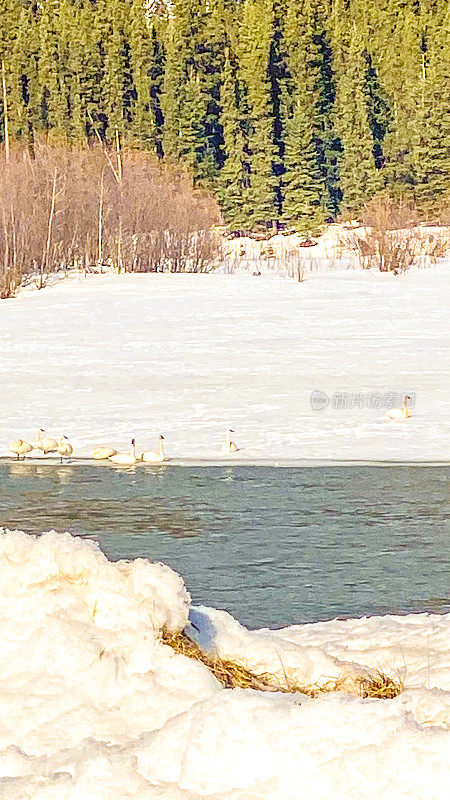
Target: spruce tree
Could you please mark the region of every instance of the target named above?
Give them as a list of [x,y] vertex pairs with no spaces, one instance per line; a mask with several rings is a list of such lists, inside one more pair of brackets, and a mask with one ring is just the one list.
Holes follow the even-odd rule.
[[131,7],[129,31],[130,43],[130,55],[133,85],[132,107],[131,111],[133,136],[146,148],[156,150],[156,141],[157,137],[156,122],[152,106],[151,89],[152,41],[145,7],[142,0],[133,0]]
[[60,12],[58,0],[46,0],[39,21],[39,73],[40,95],[40,120],[42,128],[47,131],[54,130],[58,136],[67,132],[67,102],[62,75],[64,66],[60,63]]
[[399,6],[396,0],[391,0],[386,13],[383,29],[386,39],[386,47],[382,58],[379,49],[373,56],[380,78],[390,100],[390,118],[387,133],[383,141],[384,181],[390,194],[405,197],[411,196],[416,182],[416,173],[414,161],[414,151],[417,143],[418,125],[418,114],[421,102],[423,70],[422,36],[421,21],[411,8]]
[[444,196],[449,197],[450,153],[450,6],[445,17],[434,29],[429,31],[423,77],[423,91],[418,116],[418,129],[417,143],[414,154],[415,168],[417,177],[415,191],[417,202],[430,215],[441,205]]
[[102,20],[104,28],[102,46],[105,54],[103,83],[104,103],[108,127],[107,136],[112,141],[116,130],[123,134],[126,128],[126,124],[131,118],[132,89],[131,78],[131,66],[129,44],[126,37],[127,15],[128,8],[118,0],[107,0],[103,10],[106,14],[106,21]]
[[[163,145],[165,154],[171,158],[178,159],[183,158],[192,166],[196,165],[198,157],[197,136],[192,136],[193,128],[197,126],[201,89],[197,90],[199,69],[197,55],[204,17],[204,8],[200,0],[176,0],[173,14],[167,30],[166,51],[166,64],[163,99],[164,128]],[[187,134],[190,141],[182,141]]]
[[[337,178],[337,156],[339,149],[339,142],[336,135],[334,113],[335,91],[331,47],[328,29],[327,9],[321,0],[306,0],[301,5],[294,0],[290,0],[287,9],[284,33],[288,77],[285,88],[285,116],[288,121],[300,103],[304,108],[304,117],[308,130],[305,134],[307,138],[311,135],[316,157],[316,164],[311,163],[315,176],[319,170],[322,180],[313,182],[319,193],[314,205],[321,205],[332,214],[336,213],[338,201]],[[294,128],[286,124],[286,143]],[[290,149],[295,149],[295,141]]]
[[221,109],[220,120],[223,132],[225,162],[220,174],[219,195],[221,206],[226,221],[235,228],[245,228],[248,184],[248,166],[246,162],[244,148],[244,138],[241,123],[239,107],[238,89],[235,72],[231,61],[230,50],[226,48],[220,95],[220,103]]
[[246,209],[252,227],[273,222],[277,216],[276,179],[273,166],[276,159],[276,150],[273,139],[273,120],[268,69],[272,30],[272,8],[268,0],[245,0],[243,8],[239,34],[239,78],[244,99],[246,150],[248,157],[249,179],[249,189],[246,200]]
[[15,140],[27,135],[27,103],[22,88],[22,78],[27,72],[29,49],[26,34],[26,30],[30,15],[28,10],[17,0],[3,0],[0,7],[0,68],[2,75],[0,101],[1,135],[5,138],[5,110],[3,106],[3,77],[5,82],[9,141],[10,145]]
[[310,118],[304,103],[298,100],[287,125],[286,134],[284,188],[283,217],[287,222],[298,230],[308,235],[317,232],[318,228],[325,218],[325,213],[322,202],[324,183],[317,157],[317,153]]
[[60,37],[60,61],[63,65],[63,79],[65,84],[68,109],[68,116],[67,129],[69,137],[81,141],[85,141],[87,133],[87,107],[89,102],[92,85],[96,79],[95,75],[90,74],[89,63],[91,50],[93,46],[92,36],[93,22],[94,15],[91,7],[76,3],[71,0],[60,0],[61,32]]
[[392,122],[392,114],[388,96],[385,90],[381,85],[377,71],[370,53],[366,51],[365,55],[366,63],[366,70],[364,78],[365,82],[365,90],[369,124],[374,143],[373,149],[375,164],[378,170],[383,168],[385,163],[384,146],[384,140]]
[[179,138],[178,155],[189,168],[194,178],[198,177],[203,141],[203,130],[204,104],[200,89],[200,82],[198,74],[191,70],[186,82],[180,90],[183,113],[179,127]]
[[275,157],[273,163],[273,171],[276,178],[275,192],[276,198],[276,208],[277,218],[281,219],[283,202],[282,187],[282,178],[285,169],[284,164],[286,125],[285,103],[284,105],[286,83],[288,76],[284,30],[287,0],[273,0],[273,29],[269,57],[268,74],[270,82],[271,107],[273,119],[273,142],[275,150]]
[[[0,68],[2,72],[2,84],[4,77],[5,83],[8,120],[8,131],[10,143],[27,136],[27,103],[21,85],[23,77],[26,73],[27,65],[27,49],[25,32],[29,14],[17,4],[10,4],[10,11],[12,11],[15,5],[19,19],[17,24],[13,28],[9,28],[10,34],[2,43],[0,59]],[[3,85],[0,100],[3,115]]]
[[380,176],[375,166],[374,153],[374,143],[370,127],[365,83],[366,63],[361,36],[354,26],[347,56],[338,81],[337,100],[337,125],[344,151],[340,160],[340,186],[343,197],[343,207],[348,211],[355,212],[359,210],[365,201],[371,198],[381,186]]
[[349,20],[350,14],[348,0],[333,0],[331,9],[330,20],[330,27],[334,66],[335,70],[338,75],[343,71],[348,54],[350,37],[349,34],[350,27]]
[[179,155],[179,138],[181,107],[179,91],[186,78],[185,66],[187,55],[183,43],[183,38],[180,31],[179,15],[180,11],[176,8],[173,16],[169,21],[166,32],[165,43],[166,61],[161,101],[164,120],[163,137],[162,141],[164,155],[170,159],[177,159]]
[[199,62],[201,88],[205,103],[204,136],[199,173],[199,182],[211,189],[217,181],[220,170],[224,163],[223,140],[223,131],[220,118],[221,114],[220,94],[225,52],[230,40],[230,29],[233,25],[231,13],[231,9],[227,6],[227,0],[216,0],[208,6],[208,12],[205,17],[201,48],[201,58]]
[[155,136],[155,140],[154,144],[156,153],[160,156],[164,155],[162,142],[164,119],[162,109],[162,103],[161,99],[163,88],[165,61],[165,53],[162,38],[162,34],[160,35],[159,28],[154,21],[151,27],[151,36],[149,62],[150,94],[150,102],[153,118]]
[[[176,0],[173,15],[168,25],[166,45],[166,62],[163,99],[164,129],[163,143],[164,151],[170,158],[180,158],[195,166],[195,175],[198,183],[209,185],[216,177],[222,162],[221,148],[222,144],[222,134],[219,121],[220,111],[219,100],[220,80],[225,42],[223,11],[220,0],[210,6],[201,0]],[[183,142],[184,132],[192,129],[192,122],[200,113],[201,106],[201,121],[193,150],[189,150],[188,142]]]

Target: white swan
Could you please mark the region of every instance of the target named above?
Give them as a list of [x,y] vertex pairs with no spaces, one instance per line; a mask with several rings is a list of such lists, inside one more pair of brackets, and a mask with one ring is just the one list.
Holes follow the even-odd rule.
[[231,429],[227,429],[225,433],[225,438],[220,448],[220,453],[223,455],[229,455],[238,451],[238,448],[234,441],[231,440],[231,433],[235,432]]
[[136,456],[135,447],[135,440],[134,437],[131,441],[131,447],[129,452],[117,453],[107,459],[116,464],[125,466],[134,465],[138,460]]
[[70,460],[71,456],[73,452],[73,448],[66,436],[62,436],[59,440],[57,451],[60,455],[60,459],[62,464],[64,457]]
[[166,458],[164,450],[164,436],[160,435],[158,439],[158,445],[159,447],[158,451],[146,451],[142,454],[141,461],[148,463],[159,463],[164,462]]
[[17,458],[19,461],[21,456],[25,459],[25,455],[32,451],[35,448],[31,444],[21,439],[17,440],[9,444],[9,450],[17,454]]
[[93,452],[93,458],[96,460],[103,460],[108,459],[117,454],[117,450],[107,447],[96,447]]
[[36,440],[34,446],[37,449],[42,450],[45,455],[50,452],[54,452],[57,451],[58,444],[57,440],[42,435],[46,433],[44,429],[39,429],[36,434]]
[[389,419],[393,421],[404,421],[408,419],[411,415],[408,406],[408,401],[411,400],[411,396],[405,395],[403,401],[402,408],[394,408],[389,410],[384,414],[385,418]]

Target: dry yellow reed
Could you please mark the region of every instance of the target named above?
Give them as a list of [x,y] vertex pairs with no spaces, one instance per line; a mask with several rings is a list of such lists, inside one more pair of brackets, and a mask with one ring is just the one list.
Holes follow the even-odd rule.
[[[212,673],[224,688],[248,688],[262,691],[292,693],[301,693],[311,697],[315,697],[323,693],[341,691],[349,691],[348,681],[345,677],[334,679],[325,684],[315,684],[307,686],[291,683],[285,672],[285,682],[281,681],[273,674],[256,674],[244,666],[233,661],[221,658],[217,655],[205,652],[183,632],[170,633],[163,629],[161,636],[162,642],[170,647],[177,653],[201,662],[209,668]],[[391,699],[397,696],[402,690],[402,685],[382,672],[378,671],[372,675],[357,677],[353,683],[359,697],[366,698]]]

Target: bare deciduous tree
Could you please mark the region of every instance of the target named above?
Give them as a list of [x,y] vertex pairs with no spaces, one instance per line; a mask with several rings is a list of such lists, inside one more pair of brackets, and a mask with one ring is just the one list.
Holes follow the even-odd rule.
[[114,158],[100,145],[90,148],[46,145],[37,141],[33,159],[27,151],[0,154],[0,297],[11,296],[24,281],[36,278],[38,286],[44,286],[49,273],[74,267],[90,270],[100,269],[106,264],[119,270],[132,271],[205,272],[217,266],[220,249],[219,238],[212,229],[221,220],[218,208],[211,195],[193,189],[191,179],[181,169],[165,166],[156,158],[141,152],[121,150],[117,140]]

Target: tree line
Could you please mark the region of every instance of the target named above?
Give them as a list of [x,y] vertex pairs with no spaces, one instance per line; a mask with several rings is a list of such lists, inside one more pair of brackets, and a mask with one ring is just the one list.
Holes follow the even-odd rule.
[[97,143],[113,148],[116,135],[129,146],[187,167],[196,185],[214,192],[226,221],[235,228],[253,229],[281,223],[309,232],[341,211],[354,216],[372,196],[383,191],[394,198],[414,203],[428,219],[439,219],[448,207],[450,163],[450,9],[447,0],[260,0],[175,0],[167,4],[140,0],[1,0],[0,33],[3,88],[1,101],[0,134],[10,147],[26,145],[32,157],[35,139],[43,134],[49,142]]

